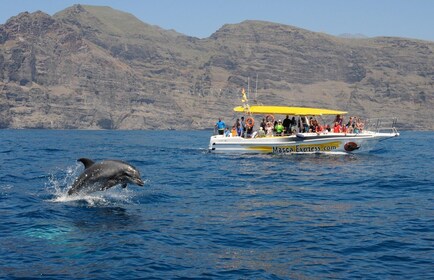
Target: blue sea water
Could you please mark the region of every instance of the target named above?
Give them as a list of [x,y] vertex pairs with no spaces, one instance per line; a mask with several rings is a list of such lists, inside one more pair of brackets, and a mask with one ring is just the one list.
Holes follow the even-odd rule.
[[[381,142],[375,151],[368,154],[346,155],[217,155],[207,153],[210,131],[98,131],[0,130],[0,278],[105,279],[352,279],[434,279],[434,132],[403,132],[400,137]],[[146,183],[144,187],[130,185],[126,190],[119,187],[74,199],[66,198],[66,190],[84,168],[75,160],[82,157],[98,160],[112,158],[125,160],[137,167]]]

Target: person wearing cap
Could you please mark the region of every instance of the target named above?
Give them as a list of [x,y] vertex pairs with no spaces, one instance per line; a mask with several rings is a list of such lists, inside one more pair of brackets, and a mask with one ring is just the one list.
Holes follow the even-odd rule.
[[275,127],[276,135],[284,136],[284,127],[281,120],[278,120],[278,122]]

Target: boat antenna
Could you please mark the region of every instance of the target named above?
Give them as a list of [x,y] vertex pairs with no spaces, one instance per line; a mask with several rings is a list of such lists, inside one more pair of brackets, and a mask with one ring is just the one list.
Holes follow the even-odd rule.
[[247,95],[248,99],[250,95],[250,77],[248,77],[247,93]]
[[258,81],[258,73],[256,73],[256,80],[255,91],[255,95],[254,102],[255,104],[259,103],[257,101],[257,95]]

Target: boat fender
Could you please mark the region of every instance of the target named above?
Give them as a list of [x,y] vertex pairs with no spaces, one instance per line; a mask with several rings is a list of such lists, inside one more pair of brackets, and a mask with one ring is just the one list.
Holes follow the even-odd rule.
[[251,117],[250,117],[246,119],[245,123],[247,128],[250,128],[254,126],[254,119]]
[[356,150],[360,148],[360,146],[359,146],[354,142],[347,142],[344,146],[344,148],[345,150],[350,152]]

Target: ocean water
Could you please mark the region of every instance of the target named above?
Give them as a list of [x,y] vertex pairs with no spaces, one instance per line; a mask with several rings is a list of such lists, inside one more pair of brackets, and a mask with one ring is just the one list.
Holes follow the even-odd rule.
[[[434,279],[434,132],[402,132],[401,137],[381,142],[375,151],[368,154],[346,155],[215,155],[207,152],[210,131],[64,131],[42,130],[0,130],[0,278],[103,279],[419,279]],[[145,181],[144,187],[130,185],[127,189],[117,188],[72,199],[66,197],[67,189],[84,168],[76,160],[82,157],[94,159],[122,159],[136,166]]]

